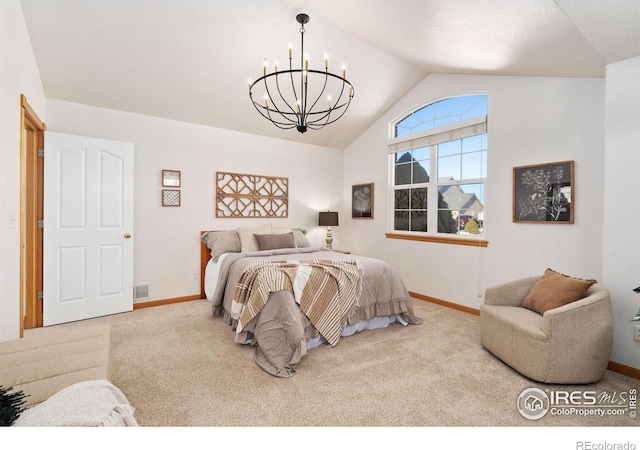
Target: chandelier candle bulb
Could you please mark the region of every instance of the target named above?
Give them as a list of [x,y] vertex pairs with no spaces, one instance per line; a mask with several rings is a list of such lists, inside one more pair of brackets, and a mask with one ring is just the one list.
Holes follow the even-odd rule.
[[328,69],[328,57],[326,54],[324,59],[325,65],[325,69]]
[[288,55],[289,59],[292,59],[292,44],[289,44]]

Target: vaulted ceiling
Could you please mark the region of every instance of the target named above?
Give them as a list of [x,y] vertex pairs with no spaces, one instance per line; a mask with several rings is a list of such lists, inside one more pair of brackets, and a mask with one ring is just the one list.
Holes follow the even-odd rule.
[[[381,115],[426,76],[435,73],[481,74],[518,76],[605,77],[605,66],[640,54],[640,0],[223,0],[20,0],[47,98],[79,103],[336,148],[345,148]],[[346,116],[321,130],[301,134],[294,130],[280,130],[259,115],[249,100],[247,80],[262,75],[263,59],[285,62],[289,44],[298,45],[300,27],[294,17],[301,12],[309,14],[311,20],[305,27],[305,50],[310,56],[310,68],[324,69],[324,54],[330,55],[330,69],[338,73],[343,62],[356,92]]]

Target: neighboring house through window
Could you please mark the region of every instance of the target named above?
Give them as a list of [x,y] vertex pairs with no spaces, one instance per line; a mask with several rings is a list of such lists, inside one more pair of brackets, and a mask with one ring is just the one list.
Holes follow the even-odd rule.
[[393,231],[432,235],[465,235],[469,237],[483,236],[485,211],[484,196],[487,162],[487,95],[464,94],[435,101],[408,114],[392,124],[392,137],[389,144],[391,175]]

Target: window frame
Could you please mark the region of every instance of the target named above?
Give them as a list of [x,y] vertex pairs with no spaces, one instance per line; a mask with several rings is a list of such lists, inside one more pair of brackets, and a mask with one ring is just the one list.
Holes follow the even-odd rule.
[[[472,246],[487,247],[489,242],[485,239],[485,233],[474,236],[446,233],[441,233],[437,231],[437,215],[427,213],[427,229],[436,229],[436,231],[395,230],[395,193],[398,188],[395,184],[396,154],[405,151],[409,151],[419,148],[436,146],[441,143],[458,140],[467,137],[486,134],[488,140],[488,113],[471,118],[406,135],[399,137],[394,137],[398,124],[413,113],[438,102],[460,97],[482,95],[488,98],[488,94],[484,92],[454,94],[431,101],[404,113],[389,123],[389,138],[388,142],[389,164],[389,189],[388,230],[385,234],[387,238]],[[464,179],[444,182],[439,182],[437,174],[437,148],[430,148],[430,174],[436,174],[435,180],[430,179],[427,185],[429,191],[439,192],[440,187],[444,185],[461,185],[473,183],[481,183],[486,186],[487,177],[486,172],[483,178]],[[437,211],[437,196],[430,196],[427,205],[427,211],[432,210],[434,203]],[[409,189],[421,186],[425,183],[412,184],[404,185]]]

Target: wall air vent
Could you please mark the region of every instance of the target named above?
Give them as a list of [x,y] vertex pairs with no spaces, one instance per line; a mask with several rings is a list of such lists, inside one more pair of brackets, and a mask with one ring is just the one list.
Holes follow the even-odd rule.
[[134,286],[134,300],[139,299],[144,299],[149,298],[149,284],[145,285]]

